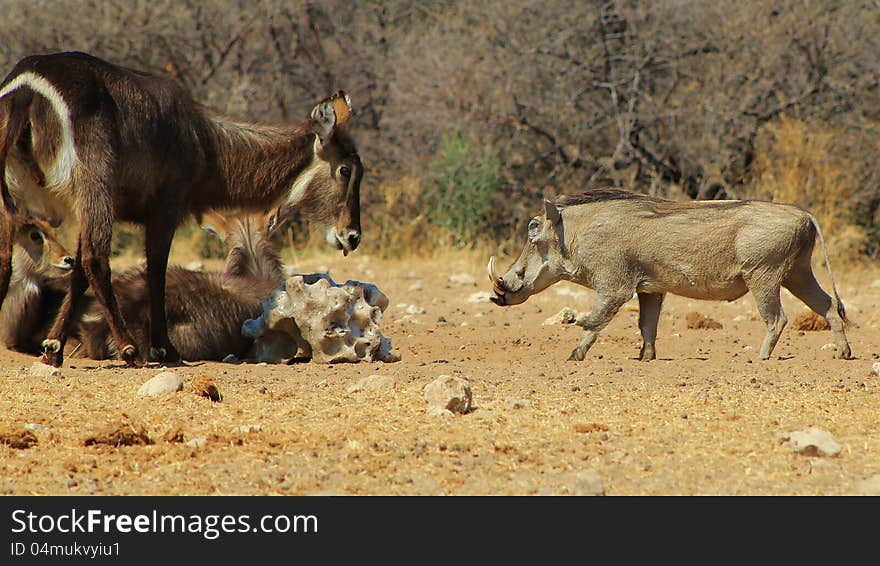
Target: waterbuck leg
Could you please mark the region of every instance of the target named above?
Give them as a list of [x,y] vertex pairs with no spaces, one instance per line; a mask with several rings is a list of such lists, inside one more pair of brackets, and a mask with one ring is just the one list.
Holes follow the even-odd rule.
[[813,311],[827,320],[832,330],[836,346],[836,356],[841,359],[852,359],[851,349],[844,330],[845,323],[835,307],[831,298],[821,287],[816,280],[811,270],[807,270],[796,270],[783,282],[783,286],[808,306]]
[[775,347],[784,327],[787,323],[787,319],[783,311],[780,296],[780,286],[776,284],[758,284],[753,287],[749,284],[752,293],[755,299],[758,310],[767,327],[767,333],[761,347],[759,355],[761,360],[767,360]]
[[[12,218],[7,214],[0,214],[0,306],[1,308],[8,292],[11,279],[14,231]],[[1,170],[0,174],[4,174]]]
[[82,299],[84,293],[88,286],[88,282],[83,267],[81,250],[82,246],[80,242],[77,247],[75,262],[70,276],[69,289],[46,339],[42,342],[43,352],[41,359],[44,363],[57,367],[61,367],[63,360],[63,353],[73,315]]
[[584,328],[585,333],[579,344],[571,353],[569,360],[580,361],[584,359],[586,353],[593,344],[601,331],[613,318],[621,307],[631,297],[631,293],[629,296],[611,295],[598,295],[595,303],[591,311],[580,324]]
[[150,346],[149,359],[157,361],[176,363],[180,361],[180,355],[168,336],[165,305],[166,277],[168,258],[175,229],[175,223],[169,223],[169,218],[163,216],[162,218],[153,218],[147,223],[145,234],[146,239],[147,277],[150,294]]
[[89,216],[83,215],[81,236],[82,266],[89,284],[104,311],[120,357],[130,366],[134,366],[138,356],[138,351],[121,314],[111,283],[111,273],[109,263],[111,240],[111,233],[98,232],[105,227],[100,221],[98,226],[93,225],[92,218],[113,218],[110,210],[103,211],[107,216],[99,215],[98,206],[93,206]]
[[639,327],[643,340],[639,358],[642,362],[656,359],[655,350],[655,343],[659,318],[664,297],[664,293],[646,293],[638,292],[639,308]]

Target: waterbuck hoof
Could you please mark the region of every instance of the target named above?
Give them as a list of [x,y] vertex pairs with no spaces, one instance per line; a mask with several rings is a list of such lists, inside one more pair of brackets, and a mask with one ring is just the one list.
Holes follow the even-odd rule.
[[574,350],[570,355],[567,360],[568,361],[583,361],[584,357],[584,355],[583,354],[579,354],[577,350]]
[[61,342],[56,339],[46,339],[42,341],[41,345],[45,355],[50,353],[55,354],[61,351]]
[[153,362],[160,362],[166,364],[181,364],[182,359],[179,353],[173,345],[168,344],[166,347],[150,347],[148,361]]
[[852,355],[851,350],[849,346],[844,349],[838,349],[836,357],[839,359],[850,360],[855,358]]
[[136,364],[138,353],[136,346],[131,344],[127,344],[121,348],[121,356],[124,361],[130,366],[134,367]]

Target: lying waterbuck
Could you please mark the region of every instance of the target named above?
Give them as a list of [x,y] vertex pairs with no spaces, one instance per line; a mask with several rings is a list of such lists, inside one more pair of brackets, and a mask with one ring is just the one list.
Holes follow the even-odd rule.
[[[231,354],[238,358],[246,358],[254,341],[242,334],[242,323],[262,313],[260,305],[284,279],[282,263],[269,239],[277,226],[274,215],[245,215],[229,218],[210,212],[203,219],[203,227],[217,234],[229,247],[224,272],[193,271],[174,265],[169,266],[167,273],[167,290],[165,303],[169,334],[184,360],[221,360]],[[135,345],[140,348],[148,345],[150,324],[147,306],[149,298],[147,276],[142,268],[134,268],[114,275],[112,284],[124,319],[132,333]],[[94,359],[114,358],[116,345],[99,305],[92,301],[74,324],[72,334],[80,340],[85,356]]]
[[[581,323],[586,333],[569,358],[581,361],[604,327],[636,292],[639,302],[639,326],[643,340],[640,360],[654,360],[657,325],[664,296],[667,292],[695,299],[732,301],[751,291],[768,330],[760,350],[760,359],[768,359],[787,321],[780,301],[780,286],[787,289],[831,324],[839,358],[851,358],[851,350],[844,332],[845,312],[835,285],[823,239],[815,218],[795,206],[753,201],[700,201],[676,202],[619,189],[601,188],[545,202],[544,215],[533,218],[528,227],[528,240],[519,257],[503,275],[497,275],[492,257],[488,267],[494,291],[491,301],[500,306],[516,305],[562,279],[596,290],[595,306]],[[834,293],[832,298],[818,285],[810,266],[815,237],[819,237]]]
[[38,354],[49,327],[64,298],[66,282],[74,264],[74,258],[68,255],[64,247],[54,236],[54,230],[44,222],[33,219],[25,219],[12,226],[13,241],[12,274],[6,298],[0,310],[0,342],[9,349],[32,354]]
[[[327,240],[346,253],[356,248],[360,240],[359,189],[363,168],[354,144],[345,127],[351,112],[347,95],[341,91],[315,106],[306,122],[290,125],[271,125],[240,122],[211,111],[194,101],[182,86],[170,78],[123,68],[86,54],[76,52],[29,56],[18,63],[0,85],[0,185],[5,213],[13,217],[21,209],[57,224],[69,211],[78,218],[80,231],[68,295],[44,344],[44,361],[60,367],[73,313],[85,290],[90,286],[106,318],[121,358],[132,365],[143,356],[173,362],[181,357],[169,338],[165,313],[165,278],[169,250],[176,227],[188,213],[197,217],[208,208],[263,211],[278,205],[283,212],[296,203],[322,210],[327,221]],[[150,349],[140,354],[122,317],[111,284],[109,258],[112,227],[117,220],[144,225],[147,267]],[[6,296],[11,270],[12,235],[7,228],[0,236],[0,299]],[[319,172],[326,172],[330,183],[310,183]]]

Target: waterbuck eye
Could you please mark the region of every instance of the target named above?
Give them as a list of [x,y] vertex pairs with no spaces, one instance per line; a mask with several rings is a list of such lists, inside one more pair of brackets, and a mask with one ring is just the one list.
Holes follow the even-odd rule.
[[30,234],[30,239],[34,242],[40,244],[42,244],[44,240],[43,235],[37,230],[33,230]]
[[342,166],[339,170],[340,175],[347,177],[350,176],[351,172],[350,168],[346,166]]

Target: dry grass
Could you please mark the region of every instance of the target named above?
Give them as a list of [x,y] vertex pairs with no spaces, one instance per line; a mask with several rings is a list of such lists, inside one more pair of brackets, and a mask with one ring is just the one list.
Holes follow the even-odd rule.
[[847,152],[840,151],[841,141],[847,134],[840,130],[782,115],[762,128],[756,141],[755,182],[752,186],[752,198],[775,202],[796,204],[810,211],[818,221],[828,244],[830,255],[849,262],[858,256],[858,247],[865,238],[865,231],[853,223],[854,215],[852,195],[858,192],[860,180],[858,167],[851,162],[852,158]]

